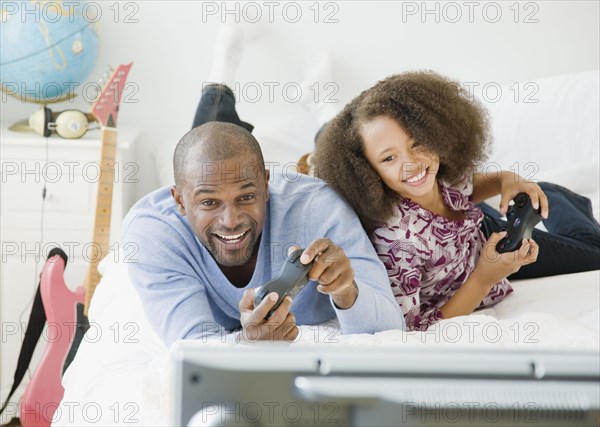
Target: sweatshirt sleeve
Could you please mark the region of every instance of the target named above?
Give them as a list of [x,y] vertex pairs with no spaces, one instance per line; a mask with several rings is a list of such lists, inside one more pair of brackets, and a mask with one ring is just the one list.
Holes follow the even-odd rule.
[[205,285],[195,272],[188,241],[171,225],[159,219],[142,213],[135,216],[128,222],[121,239],[122,244],[133,245],[135,252],[128,262],[128,269],[131,280],[142,302],[147,318],[165,344],[169,346],[178,339],[200,339],[219,334],[227,333],[215,319],[210,306]]
[[404,319],[398,304],[394,299],[385,268],[379,259],[357,216],[350,206],[329,187],[323,187],[312,196],[309,209],[309,219],[306,230],[309,242],[324,237],[331,239],[334,243],[342,248],[349,259],[355,274],[355,281],[358,287],[358,296],[353,306],[347,309],[340,309],[330,300],[341,326],[342,332],[346,334],[357,333],[374,333],[391,329],[405,329]]

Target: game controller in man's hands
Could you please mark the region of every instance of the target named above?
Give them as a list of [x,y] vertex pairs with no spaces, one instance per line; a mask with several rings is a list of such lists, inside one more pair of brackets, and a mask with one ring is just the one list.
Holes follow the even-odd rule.
[[497,243],[496,247],[497,253],[504,253],[518,250],[521,246],[523,239],[531,239],[533,229],[542,219],[540,214],[541,208],[534,209],[529,196],[525,193],[519,193],[514,199],[514,204],[509,207],[507,213],[507,235]]
[[278,299],[276,303],[266,316],[266,318],[270,317],[288,295],[293,299],[297,294],[308,282],[308,273],[313,265],[312,261],[306,265],[301,263],[300,258],[304,250],[302,249],[297,249],[290,253],[280,270],[278,275],[261,287],[256,288],[254,303],[256,308],[266,296],[273,292],[278,293]]

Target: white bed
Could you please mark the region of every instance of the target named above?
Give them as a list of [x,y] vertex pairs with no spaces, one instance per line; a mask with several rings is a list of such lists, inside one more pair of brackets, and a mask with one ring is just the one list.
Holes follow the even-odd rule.
[[[167,422],[173,403],[170,399],[169,353],[148,323],[137,295],[131,285],[126,264],[106,259],[99,265],[103,278],[94,295],[89,314],[91,327],[80,347],[77,356],[63,378],[65,395],[55,416],[54,425],[162,424]],[[424,346],[434,348],[450,346],[465,346],[491,349],[502,348],[519,348],[527,350],[568,349],[598,353],[600,349],[600,271],[513,282],[514,293],[492,308],[441,322],[426,332],[387,331],[373,335],[341,335],[332,324],[315,327],[302,327],[299,340],[291,346],[311,346],[320,343],[378,348],[393,347],[400,351],[408,346]],[[540,103],[515,105],[510,99],[488,106],[493,121],[495,142],[494,159],[505,170],[519,160],[521,168],[529,162],[537,162],[538,168],[534,178],[551,180],[592,198],[596,219],[599,212],[599,140],[599,73],[596,71],[538,81]],[[236,343],[234,334],[194,343],[198,346],[224,346],[232,348],[249,345]],[[263,146],[267,160],[287,162],[286,158],[269,158],[268,146]],[[164,176],[161,182],[170,183],[170,177]],[[171,156],[165,152],[157,157]],[[556,128],[549,125],[560,122]]]
[[[63,378],[65,394],[53,425],[104,425],[167,424],[173,407],[169,358],[169,353],[149,324],[128,276],[126,264],[106,259],[100,264],[103,275],[102,283],[97,289],[89,316],[92,327],[79,349],[79,353]],[[425,332],[386,331],[373,335],[364,334],[343,336],[333,325],[302,326],[299,340],[290,346],[312,346],[322,344],[379,348],[392,346],[400,352],[408,346],[426,346],[432,348],[466,346],[491,349],[498,348],[519,348],[525,350],[557,350],[600,351],[599,335],[600,323],[600,271],[589,272],[513,282],[515,292],[495,307],[464,316],[442,321]],[[238,343],[235,333],[193,343],[198,346],[247,348],[253,344]]]

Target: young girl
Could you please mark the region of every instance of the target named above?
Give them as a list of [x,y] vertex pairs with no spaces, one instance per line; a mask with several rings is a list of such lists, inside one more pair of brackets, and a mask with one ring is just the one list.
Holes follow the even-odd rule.
[[[589,200],[553,184],[530,182],[513,173],[504,171],[493,176],[486,176],[476,172],[476,167],[485,159],[489,138],[485,110],[469,98],[468,93],[457,83],[431,72],[412,72],[388,77],[357,97],[318,135],[315,152],[311,159],[315,173],[345,197],[358,214],[387,270],[395,296],[402,309],[409,330],[423,330],[440,319],[469,314],[477,308],[493,305],[513,291],[506,278],[536,277],[600,269],[600,226],[594,218]],[[505,224],[496,210],[479,203],[495,195],[501,194],[500,213],[505,215],[510,200],[520,192],[528,193],[535,208],[540,207],[548,233],[534,229],[533,239],[525,240],[516,252],[500,254],[494,250],[498,241],[506,235]],[[552,216],[547,215],[552,205]]]

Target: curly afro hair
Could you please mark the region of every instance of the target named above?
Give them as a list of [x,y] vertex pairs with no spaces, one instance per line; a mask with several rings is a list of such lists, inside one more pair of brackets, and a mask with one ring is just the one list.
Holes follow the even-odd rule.
[[439,155],[440,163],[437,178],[453,184],[474,171],[479,163],[485,159],[489,142],[489,128],[486,110],[477,102],[470,98],[469,93],[458,83],[433,72],[420,71],[394,75],[381,81],[355,98],[330,122],[317,138],[314,159],[315,175],[324,180],[346,199],[356,212],[366,230],[371,231],[377,226],[387,222],[394,213],[398,195],[385,185],[365,158],[362,138],[360,132],[361,125],[379,116],[386,116],[396,121],[408,135],[431,152]]

